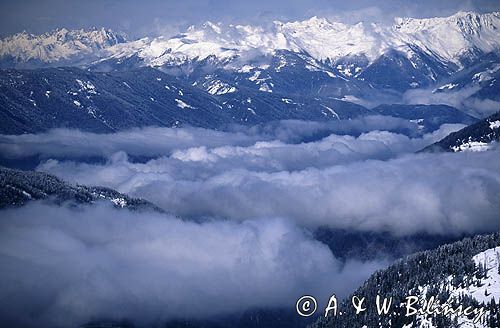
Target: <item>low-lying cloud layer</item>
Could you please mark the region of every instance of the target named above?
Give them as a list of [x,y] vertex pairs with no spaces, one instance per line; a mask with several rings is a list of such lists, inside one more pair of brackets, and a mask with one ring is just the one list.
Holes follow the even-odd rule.
[[[325,226],[366,231],[389,231],[396,234],[434,233],[443,235],[500,230],[500,152],[448,154],[414,154],[384,161],[371,160],[327,166],[313,166],[294,171],[276,169],[271,171],[255,170],[244,166],[231,168],[222,161],[220,165],[203,150],[184,159],[187,163],[175,158],[165,158],[142,164],[130,163],[125,156],[117,156],[104,165],[48,162],[39,168],[81,182],[107,185],[129,194],[148,199],[170,212],[185,218],[220,217],[237,220],[265,217],[283,217],[309,227]],[[281,163],[275,158],[263,157],[276,167],[288,165],[292,159],[286,157]],[[251,158],[248,166],[257,166],[262,163],[253,163]]]
[[[184,128],[180,129],[164,128],[144,128],[110,134],[98,134],[65,129],[55,129],[46,133],[17,135],[0,135],[0,156],[9,159],[20,159],[31,156],[38,156],[42,158],[62,157],[66,158],[107,157],[116,152],[125,151],[128,155],[149,157],[166,156],[175,150],[194,147],[249,146],[258,141],[279,141],[287,143],[298,143],[319,138],[333,134],[357,136],[361,134],[376,130],[401,133],[410,137],[420,137],[418,125],[401,119],[383,116],[369,116],[353,120],[321,122],[299,121],[280,121],[252,127],[235,126],[229,131],[225,132],[196,128]],[[450,125],[445,131],[441,131],[440,136],[450,131],[459,129],[461,125]]]
[[479,86],[470,86],[459,91],[437,92],[433,89],[416,89],[407,91],[403,96],[403,102],[407,104],[424,104],[428,105],[433,104],[445,104],[462,110],[473,116],[483,118],[491,115],[500,110],[500,102],[490,99],[480,99],[474,95],[481,89]]
[[[173,214],[190,219],[221,218],[241,221],[266,217],[281,217],[307,227],[324,226],[361,231],[388,231],[395,234],[409,235],[419,233],[429,233],[446,235],[490,231],[500,228],[500,152],[492,151],[482,154],[413,154],[418,150],[459,128],[457,125],[445,125],[438,131],[415,138],[388,131],[359,132],[367,126],[351,127],[354,136],[333,134],[308,142],[297,142],[315,135],[319,129],[305,123],[287,122],[271,127],[250,128],[230,133],[201,130],[159,130],[162,134],[188,137],[154,139],[149,147],[146,139],[134,138],[141,131],[102,136],[102,144],[97,143],[96,134],[74,133],[73,144],[87,144],[86,154],[95,154],[98,149],[110,149],[106,163],[84,163],[67,160],[46,160],[37,168],[76,183],[107,186],[136,197],[146,198]],[[2,144],[14,153],[32,152],[35,137],[20,136],[33,139],[27,143],[23,141]],[[130,160],[128,154],[156,154],[163,145],[165,152],[163,156],[141,163]],[[52,146],[43,140],[51,133],[39,137],[44,146],[38,152],[48,154],[63,151],[63,147]],[[235,132],[243,141],[233,139]],[[154,134],[159,132],[153,129],[148,131]]]
[[[0,299],[0,319],[13,325],[73,326],[96,319],[129,319],[145,324],[177,318],[206,318],[257,308],[292,307],[300,294],[312,294],[322,299],[332,292],[342,295],[349,293],[383,262],[338,261],[327,246],[313,239],[309,231],[321,226],[352,231],[389,232],[395,235],[436,234],[447,236],[500,230],[500,149],[482,153],[434,154],[414,152],[463,127],[459,125],[444,125],[435,132],[422,135],[416,124],[393,118],[375,116],[350,121],[321,123],[294,121],[276,122],[254,127],[236,126],[225,132],[191,128],[179,129],[149,128],[104,135],[61,129],[37,135],[0,136],[0,154],[3,159],[22,160],[37,157],[43,159],[37,168],[76,183],[107,186],[154,202],[172,215],[132,212],[101,206],[70,208],[35,204],[0,212],[0,280],[4,285]],[[91,161],[98,156],[104,161]]]
[[322,298],[333,292],[343,295],[351,291],[371,273],[383,264],[375,262],[340,262],[334,258],[328,247],[312,239],[309,235],[289,221],[281,219],[266,219],[240,222],[216,221],[193,223],[160,214],[131,212],[103,206],[77,208],[55,207],[35,203],[21,208],[0,211],[0,279],[2,286],[0,301],[0,319],[3,323],[18,326],[43,326],[60,327],[77,326],[93,320],[118,320],[126,318],[140,324],[149,324],[177,318],[204,318],[258,308],[293,307],[296,299],[306,293]]

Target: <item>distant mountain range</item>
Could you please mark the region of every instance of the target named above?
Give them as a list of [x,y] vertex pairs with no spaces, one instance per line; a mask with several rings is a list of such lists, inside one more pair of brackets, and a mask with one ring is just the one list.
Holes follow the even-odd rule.
[[87,62],[93,59],[99,58],[99,54],[102,50],[126,41],[126,36],[121,33],[117,33],[103,28],[99,29],[95,28],[90,30],[69,30],[62,28],[37,36],[23,32],[4,39],[0,41],[0,56],[3,60],[1,65],[6,67],[20,65],[26,68],[32,68],[47,65],[45,64],[56,63],[59,65],[74,65]]
[[209,92],[154,68],[139,68],[128,71],[103,73],[68,67],[27,70],[4,70],[0,78],[0,134],[16,134],[41,132],[53,128],[74,128],[95,132],[110,132],[146,126],[178,127],[187,125],[215,129],[223,129],[233,124],[251,125],[285,119],[316,120],[314,121],[349,119],[369,115],[384,115],[398,117],[411,121],[424,133],[436,130],[441,124],[448,123],[472,124],[476,119],[452,107],[444,105],[383,105],[370,109],[354,103],[329,97],[318,97],[296,94],[288,95],[264,92],[244,86],[238,86],[238,91],[231,91],[222,84],[210,86]]
[[140,68],[127,71],[106,73],[89,71],[76,68],[49,68],[30,70],[4,70],[0,76],[0,134],[19,134],[29,132],[39,132],[58,127],[74,128],[96,132],[110,132],[144,126],[154,126],[173,127],[188,125],[217,129],[233,124],[253,124],[284,119],[323,120],[347,119],[376,113],[360,105],[327,97],[286,96],[240,87],[238,92],[222,92],[221,86],[217,87],[220,92],[212,94],[158,70],[150,68]]
[[[21,33],[3,40],[0,47],[2,58],[10,57],[17,63],[22,64],[34,60],[44,63],[53,63],[92,53],[102,61],[114,59],[120,61],[134,57],[147,66],[174,66],[191,61],[200,61],[212,57],[225,66],[241,69],[253,59],[259,56],[274,56],[280,50],[306,55],[313,60],[329,62],[339,75],[361,77],[367,73],[365,69],[393,51],[399,52],[412,64],[418,66],[418,61],[425,58],[460,69],[482,55],[498,51],[500,46],[497,30],[500,26],[500,13],[479,14],[472,12],[461,12],[449,17],[423,19],[397,18],[393,24],[370,24],[360,23],[353,25],[331,22],[327,19],[315,17],[299,22],[275,22],[269,27],[241,25],[229,25],[207,22],[199,26],[191,26],[185,32],[171,38],[159,37],[127,41],[125,35],[102,29],[68,31],[61,29],[38,36]],[[355,68],[350,63],[358,64]]]
[[[405,103],[401,96],[409,90],[424,89],[433,95],[461,93],[463,97],[479,101],[499,101],[500,89],[497,81],[500,65],[500,12],[480,14],[472,12],[460,12],[452,16],[425,19],[401,18],[390,24],[343,24],[316,17],[300,22],[274,22],[265,26],[229,25],[208,22],[199,26],[192,26],[183,33],[172,37],[148,37],[129,41],[125,35],[104,29],[80,30],[69,31],[64,28],[38,36],[25,33],[16,34],[0,41],[0,68],[39,68],[73,66],[99,72],[126,71],[146,67],[156,68],[210,95],[225,96],[231,99],[246,100],[250,91],[257,92],[262,97],[271,94],[279,94],[285,103],[294,101],[287,98],[302,97],[308,103],[316,98],[330,98],[365,105],[387,103]],[[331,114],[330,110],[323,108],[327,116]],[[460,108],[472,113],[471,108]]]

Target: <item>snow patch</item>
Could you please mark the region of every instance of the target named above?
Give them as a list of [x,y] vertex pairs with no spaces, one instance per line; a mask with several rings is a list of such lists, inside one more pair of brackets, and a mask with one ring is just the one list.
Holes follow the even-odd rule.
[[322,107],[326,109],[335,117],[340,120],[340,118],[338,114],[331,108],[325,105],[321,105]]
[[260,85],[259,90],[259,91],[271,93],[273,92],[272,90],[267,83],[264,83]]
[[110,200],[114,205],[119,207],[124,208],[127,204],[126,200],[123,198],[112,198],[114,199],[110,199]]
[[489,128],[492,130],[500,128],[500,120],[492,122],[488,122],[491,124],[489,124]]
[[193,109],[196,108],[192,106],[179,99],[175,99],[176,102],[178,107],[183,108],[181,109],[191,108],[189,109]]
[[465,151],[472,152],[477,152],[486,151],[492,147],[488,144],[488,143],[476,141],[468,141],[470,142],[465,142],[462,144],[458,146],[453,146],[452,149],[453,152]]
[[453,83],[450,83],[446,84],[438,88],[438,90],[451,90],[458,86],[458,85]]
[[219,80],[217,80],[209,83],[207,87],[207,92],[213,95],[220,95],[237,92],[236,91],[238,90],[236,88],[230,85]]
[[92,83],[91,81],[82,81],[78,79],[76,79],[76,81],[80,88],[79,89],[80,92],[86,92],[90,94],[97,94],[96,88]]

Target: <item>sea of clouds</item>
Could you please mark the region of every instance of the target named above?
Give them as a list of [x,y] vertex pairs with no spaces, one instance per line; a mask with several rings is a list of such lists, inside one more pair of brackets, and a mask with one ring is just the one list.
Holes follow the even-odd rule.
[[3,268],[0,278],[5,284],[0,303],[0,316],[17,324],[21,313],[32,313],[21,323],[28,325],[40,322],[53,326],[67,326],[105,317],[111,319],[130,318],[144,323],[175,318],[204,318],[257,308],[292,307],[300,294],[313,294],[325,299],[332,292],[345,296],[376,270],[388,263],[381,259],[371,261],[337,260],[327,246],[315,240],[311,232],[319,226],[350,231],[389,233],[396,236],[423,234],[452,236],[500,230],[500,149],[477,153],[417,153],[425,147],[464,126],[446,125],[431,133],[423,134],[417,125],[403,120],[374,116],[360,119],[329,123],[286,121],[251,127],[236,126],[226,132],[193,128],[147,128],[109,134],[99,134],[59,129],[36,135],[0,136],[0,156],[11,161],[37,160],[37,170],[48,172],[72,183],[106,186],[135,197],[145,198],[169,213],[130,212],[101,205],[78,207],[56,206],[37,203],[0,212],[0,255]]
[[[188,128],[184,129],[150,128],[104,135],[67,130],[54,130],[40,135],[4,136],[0,137],[0,149],[5,157],[17,159],[30,156],[40,156],[41,162],[36,169],[56,175],[72,183],[105,186],[133,196],[148,199],[172,215],[195,220],[213,218],[239,221],[273,217],[283,218],[305,227],[325,227],[362,231],[389,232],[396,235],[429,234],[456,235],[494,230],[500,225],[498,218],[500,199],[500,169],[499,152],[447,154],[414,153],[458,129],[463,125],[444,125],[433,133],[421,134],[405,121],[372,117],[340,123],[321,123],[290,121],[249,128],[236,127],[228,132]],[[81,158],[100,156],[101,161],[85,161]],[[147,158],[141,161],[134,160],[137,156]]]

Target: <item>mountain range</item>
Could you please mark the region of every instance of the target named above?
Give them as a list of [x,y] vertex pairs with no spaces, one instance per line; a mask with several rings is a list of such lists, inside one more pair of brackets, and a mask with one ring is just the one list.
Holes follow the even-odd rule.
[[[473,102],[490,100],[490,114],[498,109],[499,88],[497,81],[500,65],[499,12],[480,14],[472,12],[459,12],[452,16],[423,19],[399,18],[392,23],[376,24],[359,23],[352,25],[334,22],[318,17],[296,22],[276,22],[262,26],[236,25],[206,22],[173,36],[159,36],[130,40],[122,33],[117,33],[107,29],[73,30],[60,29],[37,36],[23,32],[0,40],[0,68],[39,68],[73,66],[97,72],[127,71],[144,67],[151,67],[162,71],[210,95],[235,97],[250,90],[263,96],[269,93],[280,94],[286,103],[289,97],[296,96],[310,99],[327,97],[356,103],[369,107],[385,103],[419,103],[419,99],[408,98],[407,91],[425,90],[435,97],[453,98],[457,93]],[[479,110],[465,106],[460,109],[476,116],[486,116]]]
[[230,25],[208,22],[171,37],[160,36],[129,40],[126,35],[106,29],[74,30],[60,29],[37,36],[24,32],[0,40],[0,97],[1,115],[0,132],[4,134],[32,133],[60,127],[76,128],[96,132],[109,132],[140,126],[164,126],[171,127],[188,125],[220,129],[232,124],[254,124],[283,119],[322,120],[348,119],[363,115],[383,114],[407,119],[422,126],[424,132],[435,130],[441,123],[458,123],[469,124],[500,109],[500,88],[497,81],[500,73],[500,12],[481,14],[470,12],[460,12],[449,17],[422,19],[397,19],[391,24],[343,24],[316,17],[300,22],[275,22],[264,26]]
[[277,120],[294,119],[319,121],[352,119],[359,116],[382,115],[402,118],[418,126],[421,133],[432,132],[445,123],[470,124],[476,122],[476,118],[448,105],[405,105],[401,104],[381,105],[370,109],[358,104],[325,96],[319,97],[296,94],[289,95],[263,92],[239,85],[238,92],[210,93],[159,70],[147,67],[115,72],[94,72],[74,67],[25,70],[5,69],[0,77],[0,134],[17,134],[42,132],[54,128],[70,128],[103,133],[147,126],[178,127],[187,125],[213,129],[223,129],[234,124],[253,125]]
[[[254,57],[275,55],[280,51],[288,51],[299,54],[306,54],[315,61],[331,63],[341,75],[362,77],[368,67],[393,51],[398,51],[415,65],[420,55],[453,68],[462,68],[480,55],[498,51],[500,44],[497,35],[500,22],[500,12],[481,14],[471,12],[459,12],[451,17],[421,19],[405,18],[396,18],[392,24],[366,24],[361,22],[354,25],[332,22],[324,18],[313,17],[305,21],[291,22],[274,22],[269,26],[229,25],[207,22],[199,26],[191,26],[185,32],[173,37],[149,37],[129,41],[123,34],[104,29],[80,30],[71,31],[60,29],[39,36],[23,33],[4,39],[1,44],[1,56],[13,58],[19,64],[35,60],[45,63],[53,63],[92,52],[100,58],[97,62],[111,59],[122,60],[135,57],[145,65],[155,67],[176,65],[195,60],[200,61],[212,57],[226,66],[241,69]],[[356,67],[348,65],[355,63],[360,64]]]
[[[0,135],[35,134],[58,128],[107,133],[149,126],[176,128],[190,125],[219,131],[237,125],[256,125],[283,120],[328,121],[378,115],[396,117],[410,122],[416,137],[435,132],[445,123],[466,126],[421,151],[480,151],[497,148],[500,131],[500,13],[459,12],[451,16],[422,19],[397,17],[393,22],[345,24],[319,17],[293,22],[276,21],[259,25],[243,25],[206,22],[170,36],[147,36],[133,40],[123,33],[104,28],[70,30],[62,28],[39,35],[22,32],[0,40]],[[403,237],[388,233],[360,232],[319,227],[310,236],[329,247],[335,257],[343,261],[404,257],[385,270],[376,272],[354,293],[371,297],[380,292],[400,299],[408,292],[422,297],[451,295],[458,301],[487,307],[489,311],[481,325],[500,328],[500,316],[496,302],[500,296],[500,235],[480,236],[406,257],[410,253],[429,249],[465,237],[456,235],[450,237],[428,234]],[[165,211],[146,200],[134,198],[105,187],[74,185],[42,172],[18,170],[0,167],[0,209],[7,210],[35,201],[58,205],[82,206],[103,202],[124,210]],[[165,327],[301,327],[315,319],[303,321],[290,309],[255,309],[210,321],[198,320],[166,323]],[[395,313],[381,318],[370,312],[361,317],[347,311],[341,320],[321,319],[312,327],[394,326],[399,327],[451,327],[469,324],[466,318],[419,316],[409,319]],[[97,322],[87,327],[113,326]],[[23,158],[19,168],[32,160]]]

